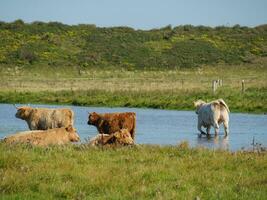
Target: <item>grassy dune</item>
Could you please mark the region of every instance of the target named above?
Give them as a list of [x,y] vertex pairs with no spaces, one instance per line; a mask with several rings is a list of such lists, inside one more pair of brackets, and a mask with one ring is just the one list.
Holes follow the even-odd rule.
[[201,149],[191,149],[184,143],[177,146],[168,147],[150,146],[141,146],[130,148],[106,149],[95,149],[84,146],[72,146],[43,148],[37,148],[22,146],[8,146],[0,144],[0,187],[1,199],[193,199],[198,196],[202,199],[265,199],[267,195],[266,181],[267,153],[260,154],[241,152],[234,153]]
[[211,27],[187,25],[174,27],[168,26],[157,29],[147,30],[135,30],[129,27],[105,27],[101,28],[94,25],[89,25],[83,24],[70,26],[55,22],[46,23],[42,22],[25,23],[21,20],[17,20],[11,23],[0,22],[0,58],[0,64],[13,65],[21,67],[38,68],[41,66],[47,66],[53,68],[61,68],[61,66],[69,66],[74,67],[80,70],[91,68],[109,68],[109,67],[130,69],[168,69],[191,68],[198,67],[204,65],[231,64],[238,64],[253,63],[256,59],[266,58],[267,54],[267,25],[263,25],[252,28],[239,26],[227,27],[222,26],[211,28]]

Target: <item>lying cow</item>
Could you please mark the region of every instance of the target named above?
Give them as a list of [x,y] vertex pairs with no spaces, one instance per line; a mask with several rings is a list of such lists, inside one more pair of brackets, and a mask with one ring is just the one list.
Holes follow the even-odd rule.
[[95,112],[89,114],[88,120],[88,124],[96,126],[97,129],[100,134],[111,134],[116,132],[122,129],[127,129],[130,133],[133,140],[134,140],[135,135],[136,119],[136,114],[132,112],[118,113],[113,113],[99,114]]
[[45,130],[49,129],[56,128],[66,127],[70,125],[74,126],[73,125],[74,114],[72,110],[68,109],[58,109],[38,108],[34,108],[26,106],[22,106],[17,108],[17,113],[15,114],[16,118],[18,118],[26,121],[30,130]]
[[[198,130],[202,133],[200,134],[205,134],[209,135],[211,126],[213,126],[215,130],[215,135],[217,135],[219,130],[219,126],[222,122],[223,123],[225,132],[225,136],[227,136],[229,132],[229,115],[230,111],[227,105],[222,99],[218,99],[209,103],[207,103],[201,100],[194,102],[194,104],[196,108],[196,113],[198,116]],[[206,128],[207,133],[203,132],[201,128],[202,126]]]
[[108,144],[109,145],[115,144],[113,145],[130,145],[134,144],[134,140],[132,139],[131,135],[127,129],[122,129],[114,133],[110,134],[99,134],[91,139],[90,138],[89,145],[93,146],[106,145]]
[[80,140],[79,136],[76,131],[71,125],[67,127],[50,129],[46,130],[39,130],[20,132],[15,134],[7,137],[3,140],[5,143],[10,144],[22,143],[29,144],[36,146],[37,146],[60,145],[69,143],[70,142],[77,142]]

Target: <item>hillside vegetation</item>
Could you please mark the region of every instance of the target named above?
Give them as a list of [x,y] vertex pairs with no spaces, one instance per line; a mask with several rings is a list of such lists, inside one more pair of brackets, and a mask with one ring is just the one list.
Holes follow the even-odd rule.
[[122,27],[100,28],[93,25],[76,25],[70,26],[55,22],[46,23],[40,22],[34,22],[30,24],[25,23],[21,20],[17,20],[11,23],[0,22],[0,66],[18,66],[28,67],[32,66],[57,68],[61,66],[68,66],[80,69],[87,68],[92,68],[121,67],[127,69],[174,69],[186,67],[194,67],[202,65],[229,64],[236,64],[249,63],[267,56],[267,25],[250,28],[237,25],[233,27],[226,27],[222,26],[213,28],[202,26],[195,26],[187,25],[174,27],[168,26],[159,29],[145,30],[137,30],[127,27]]
[[[34,103],[67,104],[87,106],[117,106],[193,110],[193,101],[200,98],[207,101],[217,98],[223,98],[233,112],[246,112],[267,113],[266,99],[267,93],[267,24],[252,28],[236,26],[232,27],[210,27],[185,25],[175,27],[167,26],[160,29],[144,30],[137,30],[127,27],[119,27],[101,28],[94,25],[66,25],[56,22],[45,23],[41,22],[25,23],[20,19],[11,23],[0,22],[0,103]],[[223,86],[213,93],[211,87],[212,80],[223,79]],[[245,92],[241,92],[241,81],[245,80]]]

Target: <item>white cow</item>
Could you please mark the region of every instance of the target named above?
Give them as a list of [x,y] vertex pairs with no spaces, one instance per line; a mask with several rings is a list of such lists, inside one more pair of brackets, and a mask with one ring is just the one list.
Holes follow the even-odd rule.
[[[225,136],[227,136],[229,132],[229,115],[230,111],[227,105],[222,99],[220,99],[207,103],[201,100],[194,102],[194,106],[196,107],[196,113],[198,116],[198,130],[202,133],[200,134],[205,134],[210,135],[210,130],[211,126],[213,126],[215,130],[215,136],[217,136],[219,130],[219,126],[222,122],[223,123],[225,132]],[[201,128],[202,126],[206,128],[206,134]]]
[[15,117],[26,121],[30,130],[44,130],[64,127],[73,126],[74,120],[74,114],[72,110],[63,108],[59,109],[38,108],[34,108],[27,106],[23,106],[21,107],[16,107],[17,109],[17,113],[16,111]]

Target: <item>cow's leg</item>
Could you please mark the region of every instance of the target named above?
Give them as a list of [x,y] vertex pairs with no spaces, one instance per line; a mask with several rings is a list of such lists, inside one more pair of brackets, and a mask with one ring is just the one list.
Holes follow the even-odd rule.
[[213,124],[215,131],[215,136],[217,136],[219,131],[219,126],[218,122],[214,122],[214,126]]
[[111,140],[113,137],[114,139],[114,134],[111,134],[107,136],[103,136],[105,135],[103,134],[102,133],[101,140],[102,145],[104,145],[108,143],[110,139]]
[[35,121],[30,121],[32,122],[28,122],[29,129],[32,130],[38,130],[38,126],[36,125]]
[[224,121],[223,124],[224,125],[225,137],[227,137],[229,133],[229,125],[227,121]]
[[210,131],[211,127],[209,124],[206,129],[207,136],[208,135],[210,135]]
[[133,140],[135,139],[135,129],[133,128],[130,133]]
[[206,135],[206,133],[204,131],[203,132],[201,128],[202,124],[200,123],[198,123],[198,129],[202,135],[203,134]]

